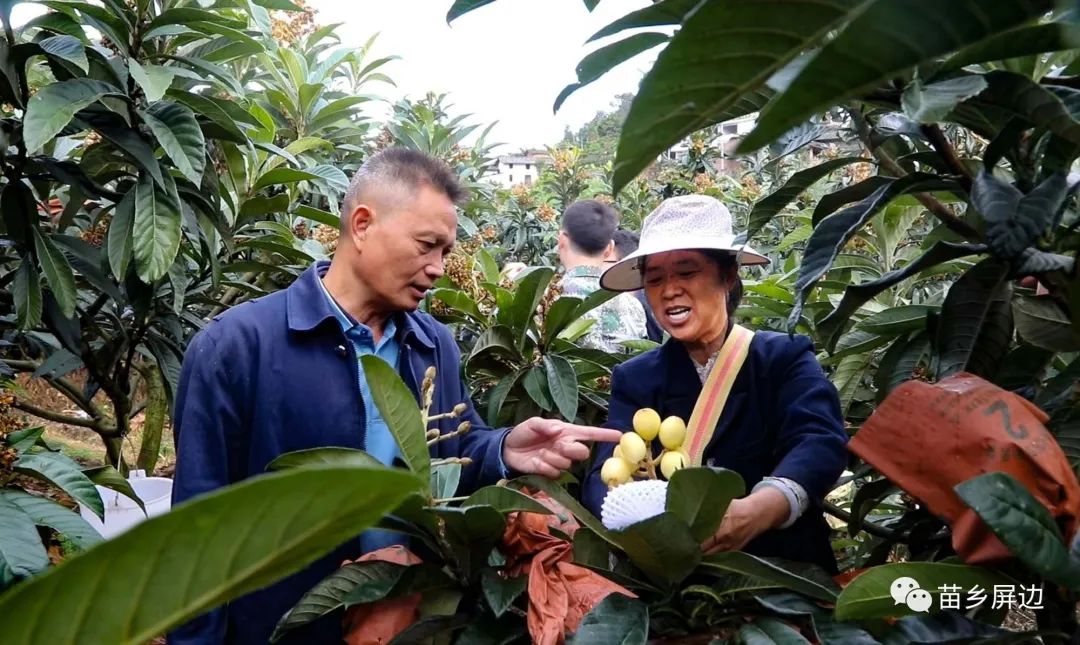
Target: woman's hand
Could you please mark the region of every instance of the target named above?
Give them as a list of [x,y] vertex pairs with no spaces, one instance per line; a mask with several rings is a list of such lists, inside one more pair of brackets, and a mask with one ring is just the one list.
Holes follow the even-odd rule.
[[759,535],[784,523],[790,512],[790,506],[783,493],[772,487],[764,487],[744,498],[732,500],[715,535],[704,542],[702,548],[706,555],[727,551],[739,550]]

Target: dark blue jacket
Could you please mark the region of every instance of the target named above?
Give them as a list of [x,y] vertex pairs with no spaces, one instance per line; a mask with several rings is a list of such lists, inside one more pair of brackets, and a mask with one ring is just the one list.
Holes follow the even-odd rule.
[[[735,381],[713,437],[704,452],[706,465],[732,469],[743,477],[748,491],[766,476],[787,477],[804,486],[815,504],[788,529],[769,531],[751,542],[744,550],[751,554],[817,563],[834,572],[836,566],[820,504],[847,465],[846,436],[837,393],[815,358],[809,338],[769,332],[756,332],[747,359]],[[634,414],[639,408],[652,407],[664,418],[673,414],[688,422],[702,386],[692,360],[682,344],[671,339],[663,345],[614,368],[607,426],[630,431]],[[599,516],[607,488],[599,478],[599,469],[614,449],[614,444],[602,444],[584,487],[584,504]]]
[[[324,446],[365,448],[365,412],[357,386],[359,366],[350,345],[319,287],[316,267],[312,267],[287,289],[238,306],[219,316],[192,339],[186,354],[177,391],[174,421],[177,461],[173,493],[173,504],[264,472],[267,464],[282,453]],[[448,329],[425,313],[415,312],[398,314],[399,374],[416,395],[426,369],[433,365],[438,370],[432,413],[448,411],[459,401],[470,405],[466,418],[474,428],[464,436],[436,444],[433,455],[470,457],[474,463],[463,470],[459,491],[468,491],[500,479],[500,453],[505,432],[488,429],[476,414],[462,381],[459,350]],[[292,576],[230,603],[227,608],[201,616],[169,636],[169,643],[264,645],[280,617],[317,583],[341,565],[342,560],[362,555],[356,539]],[[284,643],[341,643],[340,621],[331,618],[294,633]],[[462,419],[441,420],[443,433],[452,431]]]

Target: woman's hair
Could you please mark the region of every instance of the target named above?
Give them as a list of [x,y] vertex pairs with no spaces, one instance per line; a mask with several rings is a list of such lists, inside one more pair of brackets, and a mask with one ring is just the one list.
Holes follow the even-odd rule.
[[[726,307],[728,317],[732,318],[740,305],[743,294],[743,284],[741,279],[738,275],[738,263],[735,255],[727,251],[715,249],[693,249],[701,253],[718,267],[721,277],[733,276],[728,290]],[[638,260],[640,274],[644,274],[646,261],[648,256],[643,256]]]

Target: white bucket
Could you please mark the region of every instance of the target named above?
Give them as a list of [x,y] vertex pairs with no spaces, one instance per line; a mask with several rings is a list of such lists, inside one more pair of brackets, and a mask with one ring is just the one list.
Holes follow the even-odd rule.
[[81,516],[106,539],[112,538],[144,520],[167,512],[171,506],[172,479],[167,478],[139,476],[142,471],[135,471],[128,480],[135,492],[144,503],[146,510],[146,516],[140,507],[127,496],[107,488],[96,486],[105,508],[105,519],[104,523],[86,506],[79,504]]

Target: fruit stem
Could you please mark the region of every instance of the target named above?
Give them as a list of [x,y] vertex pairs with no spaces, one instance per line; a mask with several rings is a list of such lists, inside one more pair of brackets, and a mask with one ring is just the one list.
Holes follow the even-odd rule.
[[655,465],[652,454],[652,447],[650,442],[645,458],[646,468],[647,474],[649,478],[654,480],[657,479]]

